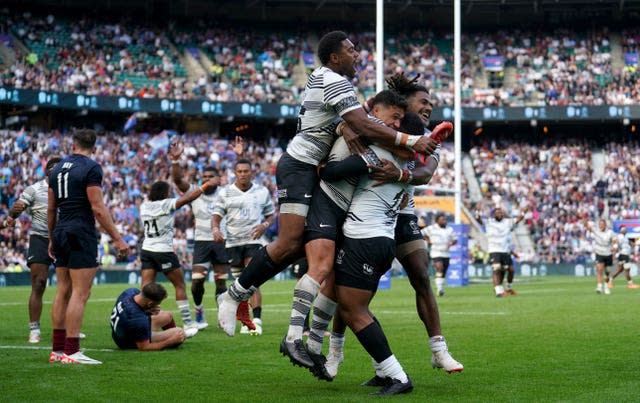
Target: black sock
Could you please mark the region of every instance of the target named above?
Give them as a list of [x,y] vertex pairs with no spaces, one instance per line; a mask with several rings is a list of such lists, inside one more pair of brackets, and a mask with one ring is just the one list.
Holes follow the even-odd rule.
[[252,309],[253,317],[256,318],[261,318],[261,307],[256,307]]
[[194,303],[194,304],[198,306],[202,304],[203,296],[205,292],[204,283],[204,279],[200,280],[193,280],[191,286],[191,290]]
[[238,281],[243,288],[248,289],[252,286],[256,287],[260,286],[287,267],[288,263],[287,261],[284,265],[275,263],[267,253],[266,247],[262,247],[255,253],[250,262],[243,271]]
[[392,354],[391,350],[386,337],[380,325],[375,321],[355,334],[361,344],[373,359],[378,363],[380,363],[391,356]]

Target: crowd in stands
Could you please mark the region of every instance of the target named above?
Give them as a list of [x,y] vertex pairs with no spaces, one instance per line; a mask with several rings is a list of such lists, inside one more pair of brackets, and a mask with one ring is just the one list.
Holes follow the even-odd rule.
[[[540,146],[518,143],[490,142],[473,147],[469,153],[484,200],[472,205],[465,193],[465,202],[471,210],[480,209],[484,217],[488,217],[497,204],[505,207],[509,215],[515,216],[521,211],[527,211],[524,223],[529,230],[535,249],[535,255],[525,256],[526,260],[553,263],[591,261],[593,240],[585,224],[604,216],[609,220],[640,217],[640,174],[637,168],[640,164],[640,145],[611,143],[604,148],[603,174],[594,174],[591,146],[584,142],[576,141],[569,144]],[[131,247],[128,269],[138,268],[137,253],[141,232],[138,209],[150,186],[156,180],[171,181],[169,160],[166,154],[166,146],[170,140],[166,131],[155,136],[140,134],[125,136],[107,133],[100,136],[94,156],[104,170],[103,191],[117,226]],[[60,132],[38,133],[2,131],[0,137],[0,216],[4,216],[25,187],[43,178],[43,167],[48,155],[66,155],[70,149],[71,137]],[[226,140],[214,138],[207,134],[178,135],[185,146],[183,161],[186,175],[195,182],[205,166],[213,165],[221,171],[223,185],[233,181],[233,163],[237,157]],[[247,141],[245,155],[255,163],[255,181],[268,187],[275,199],[275,168],[284,146],[274,138],[261,142]],[[23,215],[16,227],[0,231],[0,270],[20,270],[26,267],[27,235],[30,225],[29,217]],[[183,264],[189,265],[193,234],[192,216],[187,206],[176,214],[176,250]],[[446,143],[441,152],[441,163],[430,185],[435,188],[454,188],[453,147]],[[100,253],[103,264],[116,263],[106,237],[102,240]],[[271,228],[271,235],[277,234],[277,228]]]
[[[10,43],[16,53],[16,63],[0,65],[0,86],[93,94],[184,99],[205,98],[216,101],[271,102],[294,104],[299,102],[306,72],[317,62],[304,59],[313,52],[318,32],[303,31],[284,33],[279,29],[268,30],[219,25],[215,22],[200,22],[188,27],[171,24],[165,29],[150,28],[128,21],[107,23],[85,18],[75,19],[53,16],[10,13],[0,16],[0,36],[11,34],[27,48]],[[618,47],[620,51],[613,54],[609,29],[603,27],[590,30],[576,31],[566,28],[542,31],[522,31],[517,29],[487,33],[464,33],[462,54],[462,105],[472,107],[492,106],[637,104],[640,100],[640,86],[637,65],[625,65],[627,53],[637,52],[640,35],[636,29],[620,31]],[[452,35],[422,30],[388,33],[385,43],[385,77],[401,70],[409,76],[420,75],[433,94],[436,105],[453,105],[453,40]],[[359,77],[353,81],[364,98],[373,94],[375,87],[375,36],[373,31],[360,30],[348,33],[361,51]],[[193,57],[208,74],[189,77],[183,64],[186,57]],[[493,73],[484,67],[484,57],[497,56],[503,59],[502,69]]]
[[[153,182],[163,180],[173,183],[170,174],[170,161],[166,153],[167,139],[164,134],[153,136],[142,134],[125,136],[109,133],[99,136],[94,157],[102,166],[105,203],[110,209],[117,227],[131,247],[129,269],[139,268],[137,250],[142,232],[139,221],[139,206]],[[71,148],[71,136],[59,132],[45,133],[29,133],[9,131],[0,131],[0,162],[3,167],[0,173],[0,216],[6,216],[10,207],[26,186],[44,178],[43,167],[49,155],[66,155]],[[186,175],[195,181],[205,166],[215,166],[222,172],[222,185],[234,180],[233,167],[236,156],[226,140],[215,139],[208,135],[179,135],[185,147],[183,162]],[[27,235],[31,222],[28,216],[22,215],[16,227],[0,231],[0,270],[19,271],[26,267]],[[268,187],[275,196],[275,165],[282,151],[274,138],[265,143],[247,142],[245,156],[251,159],[256,169],[255,181]],[[193,223],[189,207],[185,207],[176,214],[176,251],[186,268],[191,261],[191,249],[193,238]],[[104,234],[100,246],[100,255],[103,265],[115,263],[114,253],[109,246],[109,240]]]
[[478,206],[484,216],[489,216],[492,209],[499,205],[515,216],[526,209],[525,224],[529,229],[535,248],[534,260],[553,263],[570,262],[586,262],[592,258],[593,239],[588,230],[587,222],[596,223],[598,219],[605,218],[610,225],[616,219],[640,217],[637,201],[640,194],[640,180],[637,169],[640,160],[635,152],[640,151],[638,144],[630,145],[610,144],[605,148],[606,163],[603,174],[594,174],[591,146],[583,142],[574,142],[570,144],[543,146],[513,143],[500,144],[494,142],[472,148],[469,154],[472,159],[476,175],[485,198]]

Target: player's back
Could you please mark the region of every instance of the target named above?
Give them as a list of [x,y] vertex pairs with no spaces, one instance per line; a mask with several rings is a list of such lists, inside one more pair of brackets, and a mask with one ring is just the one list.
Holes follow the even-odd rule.
[[297,135],[292,139],[287,148],[287,153],[296,159],[311,164],[316,165],[327,156],[336,137],[335,130],[339,122],[338,117],[350,111],[361,108],[352,85],[348,80],[324,66],[312,71],[307,82],[298,119]]
[[[394,238],[396,221],[400,204],[405,193],[405,185],[395,182],[375,186],[376,182],[367,176],[363,176],[357,186],[351,202],[343,228],[344,235],[351,238],[360,239],[378,237]],[[371,148],[379,158],[383,158],[393,162],[396,166],[401,167],[405,165],[407,161],[401,161],[389,152],[372,144]]]
[[87,188],[91,186],[102,186],[102,169],[96,162],[85,156],[77,154],[73,154],[64,159],[54,167],[49,178],[49,188],[53,190],[55,197],[58,214],[58,225],[70,225],[77,224],[94,227],[95,221],[91,205],[87,195]]
[[144,227],[144,231],[145,237],[142,245],[142,249],[154,252],[169,252],[173,251],[174,224],[174,213],[176,209],[176,203],[177,199],[172,198],[153,201],[144,201],[140,206],[140,219]]

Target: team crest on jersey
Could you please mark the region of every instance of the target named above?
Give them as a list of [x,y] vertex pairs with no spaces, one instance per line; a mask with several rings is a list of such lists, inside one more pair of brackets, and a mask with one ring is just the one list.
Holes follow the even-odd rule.
[[363,266],[363,272],[364,274],[369,276],[373,275],[374,271],[374,268],[366,263],[364,263]]
[[343,249],[340,249],[340,250],[337,255],[336,260],[336,264],[342,264],[342,263],[345,253]]
[[416,222],[412,220],[411,222],[410,220],[410,224],[409,224],[413,234],[419,234],[420,232],[420,230],[418,226],[417,222]]

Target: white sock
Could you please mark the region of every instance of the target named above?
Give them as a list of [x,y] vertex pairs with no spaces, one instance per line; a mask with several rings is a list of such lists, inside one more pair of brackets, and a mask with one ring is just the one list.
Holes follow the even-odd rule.
[[292,307],[290,317],[290,322],[287,334],[287,340],[290,341],[301,339],[307,314],[309,314],[311,307],[321,285],[306,273],[297,283],[294,289]]
[[504,287],[502,285],[498,285],[494,287],[496,294],[496,295],[503,294],[504,292]]
[[442,290],[444,286],[445,280],[444,278],[440,277],[436,277],[435,280],[436,287],[438,291]]
[[331,320],[334,315],[338,303],[320,293],[315,300],[309,336],[307,340],[307,347],[309,351],[316,354],[320,354],[322,351],[324,333],[327,329]]
[[342,354],[344,349],[345,339],[345,335],[340,333],[332,332],[330,338],[330,351],[334,351],[340,353],[338,354]]
[[384,378],[385,376],[383,372],[379,363],[377,363],[372,357],[371,361],[375,371],[375,375],[379,377]]
[[392,355],[379,364],[382,372],[384,376],[399,380],[403,383],[408,382],[408,377],[396,357],[392,353]]
[[191,312],[190,314],[189,305],[189,301],[187,300],[178,300],[176,302],[181,315],[182,320],[184,325],[188,325],[192,323]]

